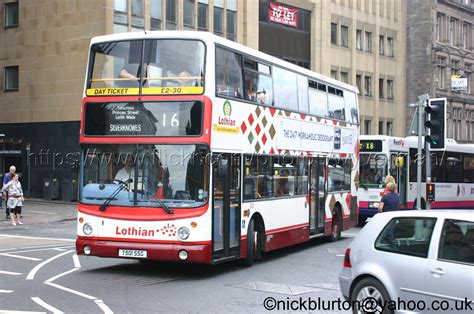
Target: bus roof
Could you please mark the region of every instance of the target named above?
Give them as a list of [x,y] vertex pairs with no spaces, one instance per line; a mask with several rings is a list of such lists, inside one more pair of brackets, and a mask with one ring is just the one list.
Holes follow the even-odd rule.
[[357,93],[359,92],[356,86],[353,86],[315,72],[298,66],[291,63],[256,50],[240,44],[226,39],[209,32],[193,31],[140,31],[138,32],[131,32],[106,35],[93,37],[91,40],[90,45],[106,42],[128,40],[148,39],[169,38],[199,39],[208,43],[212,42],[235,50],[243,52],[270,63],[278,65],[313,78],[317,80],[323,81],[344,89]]

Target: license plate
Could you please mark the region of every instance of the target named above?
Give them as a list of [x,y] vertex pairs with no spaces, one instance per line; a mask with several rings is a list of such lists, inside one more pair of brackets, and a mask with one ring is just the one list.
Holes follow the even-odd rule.
[[126,257],[143,258],[147,258],[147,251],[145,250],[137,250],[123,249],[119,249],[119,257]]

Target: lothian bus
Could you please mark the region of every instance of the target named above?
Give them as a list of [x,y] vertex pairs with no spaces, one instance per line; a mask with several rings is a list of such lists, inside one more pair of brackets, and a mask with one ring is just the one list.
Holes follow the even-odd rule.
[[356,88],[209,33],[180,31],[123,33],[98,37],[91,39],[83,102],[80,133],[81,159],[76,250],[81,255],[192,262],[213,264],[238,259],[248,266],[265,252],[303,242],[318,236],[338,240],[344,230],[356,225],[358,212],[356,182],[358,177],[359,123]]
[[[417,159],[422,163],[422,187],[421,208],[426,208],[426,199],[425,195],[426,187],[426,169],[424,161],[424,149],[422,156],[418,159],[418,138],[413,136],[404,138],[400,137],[361,135],[360,140],[360,187],[358,191],[360,211],[359,216],[361,222],[377,213],[378,204],[385,188],[384,180],[387,175],[392,175],[397,183],[401,209],[415,209],[417,201]],[[432,209],[474,209],[474,144],[459,144],[452,139],[447,139],[446,151],[439,151],[431,152],[431,180],[435,188],[435,201],[430,203]]]

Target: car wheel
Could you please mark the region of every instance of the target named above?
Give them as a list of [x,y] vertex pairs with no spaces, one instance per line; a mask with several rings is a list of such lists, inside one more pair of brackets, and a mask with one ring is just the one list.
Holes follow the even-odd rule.
[[340,213],[340,211],[335,211],[332,218],[332,226],[330,240],[333,242],[338,241],[341,237],[342,223],[342,219]]
[[394,312],[388,309],[383,310],[384,304],[390,300],[389,294],[381,282],[373,278],[365,278],[356,284],[351,294],[351,299],[353,306],[353,313],[379,313],[390,314]]

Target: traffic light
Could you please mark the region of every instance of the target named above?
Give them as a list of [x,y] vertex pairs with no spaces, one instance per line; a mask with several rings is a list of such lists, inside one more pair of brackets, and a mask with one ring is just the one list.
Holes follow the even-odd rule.
[[427,202],[431,202],[430,203],[435,201],[435,185],[432,183],[427,183],[426,186],[426,198]]
[[425,109],[426,114],[425,126],[428,130],[428,135],[424,138],[430,145],[430,150],[445,150],[446,146],[446,105],[447,103],[446,98],[439,98],[435,99],[429,99],[427,107]]

